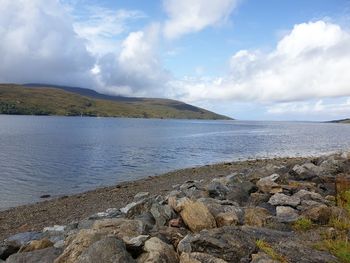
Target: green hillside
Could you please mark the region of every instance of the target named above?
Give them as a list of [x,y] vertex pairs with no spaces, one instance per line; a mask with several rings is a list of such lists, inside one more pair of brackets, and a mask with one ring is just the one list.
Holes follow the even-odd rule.
[[59,88],[47,87],[24,87],[20,85],[8,84],[0,84],[0,114],[33,115],[50,115],[73,116],[90,116],[113,117],[150,118],[165,118],[188,119],[230,119],[230,118],[187,104],[178,101],[165,99],[127,98],[123,100],[118,100],[98,99],[91,97],[81,95],[77,93],[69,92]]

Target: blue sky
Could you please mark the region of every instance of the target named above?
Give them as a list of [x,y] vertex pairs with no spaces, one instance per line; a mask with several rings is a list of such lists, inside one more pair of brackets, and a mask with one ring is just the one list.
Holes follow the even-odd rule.
[[157,1],[123,0],[15,0],[0,0],[0,36],[2,40],[0,44],[0,81],[17,83],[40,82],[86,87],[105,93],[129,96],[164,97],[180,100],[240,119],[269,120],[324,120],[350,117],[350,77],[347,73],[350,66],[350,0],[299,0],[295,1],[267,0],[161,0]]

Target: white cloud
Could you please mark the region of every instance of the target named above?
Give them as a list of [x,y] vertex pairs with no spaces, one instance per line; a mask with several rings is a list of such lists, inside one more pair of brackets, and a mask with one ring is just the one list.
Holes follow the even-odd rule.
[[83,10],[75,8],[72,11],[75,17],[74,28],[80,37],[88,40],[88,50],[97,55],[105,54],[111,52],[117,52],[119,49],[119,44],[116,38],[128,30],[128,23],[146,17],[146,16],[143,12],[136,10],[123,10],[125,9],[113,10],[97,6],[86,6]]
[[238,0],[209,0],[211,1],[203,0],[163,0],[164,9],[170,18],[164,24],[164,36],[170,39],[177,38],[185,34],[199,31],[207,27],[221,23],[226,20],[232,11],[236,7]]
[[73,29],[71,17],[67,14],[65,9],[58,1],[36,0],[26,1],[28,0],[0,0],[0,69],[0,82],[15,82],[19,83],[28,82],[35,82],[71,85],[92,85],[93,81],[90,76],[90,70],[94,64],[94,59],[87,51],[85,45],[85,41],[79,38]]
[[269,114],[278,115],[293,114],[297,116],[306,118],[305,115],[309,115],[308,118],[310,118],[310,115],[315,115],[311,117],[319,116],[317,117],[322,119],[331,118],[336,119],[349,117],[350,111],[350,98],[345,99],[338,99],[335,101],[328,102],[324,102],[324,100],[295,102],[281,103],[275,104],[267,107],[267,111]]
[[109,89],[109,91],[125,95],[138,95],[149,96],[150,94],[160,96],[164,96],[164,91],[163,89],[170,78],[169,73],[163,68],[158,56],[157,51],[159,32],[160,29],[158,24],[153,24],[141,31],[131,32],[123,42],[121,46],[121,52],[117,55],[112,53],[105,56],[99,60],[100,74],[99,78]]
[[230,61],[230,73],[226,76],[209,81],[196,80],[192,81],[184,80],[176,83],[185,99],[192,101],[209,99],[240,101],[277,102],[300,101],[317,98],[350,96],[350,76],[349,72],[350,66],[350,33],[338,25],[321,21],[295,25],[292,31],[280,40],[274,50],[268,53],[257,51],[242,50],[233,55]]

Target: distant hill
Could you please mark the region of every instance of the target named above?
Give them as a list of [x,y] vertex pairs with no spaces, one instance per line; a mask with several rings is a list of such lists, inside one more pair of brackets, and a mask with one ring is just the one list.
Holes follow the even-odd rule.
[[337,120],[329,121],[329,123],[343,123],[350,124],[350,118],[345,119]]
[[13,84],[0,84],[0,114],[37,115],[85,116],[116,117],[145,118],[164,118],[187,119],[231,119],[227,117],[179,101],[167,99],[143,98],[136,98],[105,95],[92,90],[74,87],[57,86],[38,84],[25,84],[25,86]]

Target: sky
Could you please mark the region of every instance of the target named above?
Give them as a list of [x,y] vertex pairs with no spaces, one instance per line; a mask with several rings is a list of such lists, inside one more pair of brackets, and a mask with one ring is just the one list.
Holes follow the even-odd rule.
[[104,93],[118,95],[169,98],[179,100],[242,120],[299,120],[314,121],[350,118],[350,0],[344,0],[167,0],[0,0],[0,83],[41,83],[85,87]]

